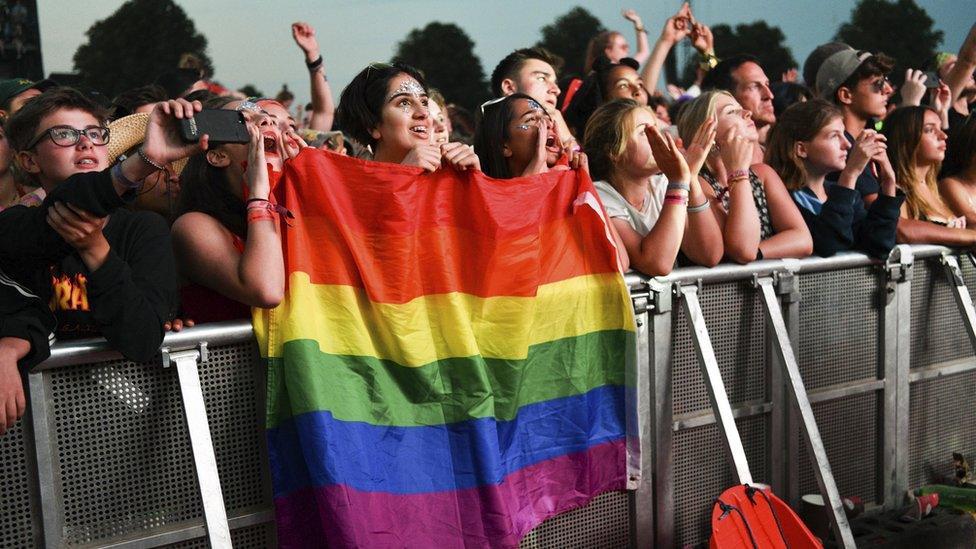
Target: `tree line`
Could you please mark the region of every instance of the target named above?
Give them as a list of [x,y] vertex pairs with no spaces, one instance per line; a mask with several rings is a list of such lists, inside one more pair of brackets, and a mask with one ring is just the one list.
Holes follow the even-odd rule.
[[[207,41],[184,11],[171,0],[128,0],[112,15],[93,24],[86,33],[87,40],[74,54],[74,66],[83,83],[110,96],[153,80],[158,75],[175,67],[182,56],[189,53],[198,57],[208,77],[213,75],[213,64],[207,53]],[[859,49],[886,53],[899,61],[893,76],[904,73],[904,67],[922,67],[935,53],[943,38],[943,32],[933,29],[933,19],[913,0],[859,0],[852,10],[850,20],[840,25],[833,38]],[[408,63],[423,71],[430,85],[440,90],[448,101],[472,109],[490,95],[483,64],[474,51],[475,43],[462,28],[452,23],[432,22],[422,28],[412,30],[396,45],[393,59]],[[774,78],[799,64],[785,43],[785,36],[780,28],[758,21],[739,25],[713,24],[717,57],[749,52],[760,59],[767,73]],[[589,39],[606,29],[599,19],[582,7],[574,7],[540,29],[540,40],[536,43],[563,58],[563,76],[581,75],[584,55]],[[680,75],[673,67],[667,74],[668,81],[686,84],[693,78],[697,59],[689,58]],[[898,29],[899,40],[891,40],[892,29]],[[656,36],[652,27],[649,39],[653,42]]]

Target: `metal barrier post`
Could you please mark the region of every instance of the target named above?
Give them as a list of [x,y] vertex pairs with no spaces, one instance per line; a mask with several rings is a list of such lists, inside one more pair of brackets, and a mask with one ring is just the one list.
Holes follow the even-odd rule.
[[[770,419],[769,450],[770,464],[770,481],[774,492],[781,495],[794,508],[798,507],[800,498],[799,463],[799,436],[800,426],[794,408],[790,405],[784,367],[779,358],[780,354],[776,350],[776,338],[766,335],[766,355],[769,366],[769,391],[772,408]],[[799,303],[801,298],[796,277],[791,274],[778,276],[776,289],[781,298],[781,305],[791,344],[796,349],[799,343]]]
[[653,488],[653,543],[645,546],[662,547],[673,547],[675,543],[675,518],[673,449],[672,362],[672,284],[652,278],[649,282],[649,293],[647,363],[650,400],[649,429],[652,433],[649,439],[650,447],[646,457],[651,461],[650,471]]
[[63,501],[58,463],[57,439],[54,428],[53,407],[53,399],[50,393],[50,376],[43,372],[28,374],[28,388],[30,395],[30,411],[34,441],[44,546],[49,549],[62,547],[63,530],[64,526]]
[[976,311],[974,307],[972,298],[965,283],[957,257],[948,253],[944,253],[941,258],[941,262],[944,267],[946,274],[953,291],[953,296],[956,303],[963,318],[964,326],[969,337],[974,350],[976,350]]
[[735,424],[734,416],[708,332],[698,297],[698,285],[680,285],[679,290],[682,300],[682,305],[687,316],[695,349],[718,426],[723,435],[737,482],[741,484],[752,484],[753,480],[738,429]]
[[883,504],[886,509],[892,509],[901,505],[908,485],[908,453],[903,446],[909,437],[910,394],[909,379],[911,348],[911,283],[914,258],[911,246],[899,245],[891,253],[885,266],[884,307],[882,319],[881,341],[884,387],[883,414],[883,437],[881,463],[882,475]]
[[765,307],[767,322],[775,340],[774,348],[784,371],[791,399],[798,414],[804,432],[808,450],[816,464],[814,471],[821,493],[829,504],[830,518],[835,537],[847,548],[853,549],[855,545],[839,493],[834,480],[816,422],[799,370],[774,287],[773,276],[758,277],[755,284],[760,289]]
[[185,417],[187,425],[201,497],[208,538],[211,548],[232,548],[230,532],[218,472],[215,453],[208,422],[198,368],[198,362],[205,363],[207,359],[207,346],[204,341],[197,349],[172,352],[166,349],[162,350],[163,367],[168,367],[171,363],[175,363],[178,375]]
[[649,359],[653,351],[650,346],[648,322],[649,310],[654,309],[649,292],[641,290],[637,292],[631,291],[631,297],[634,308],[637,331],[637,360],[636,377],[634,384],[636,391],[637,425],[640,444],[641,479],[637,489],[628,493],[630,511],[629,515],[632,547],[650,547],[654,545],[654,490],[652,470],[653,466],[652,451],[651,402],[653,398],[650,379],[653,369]]

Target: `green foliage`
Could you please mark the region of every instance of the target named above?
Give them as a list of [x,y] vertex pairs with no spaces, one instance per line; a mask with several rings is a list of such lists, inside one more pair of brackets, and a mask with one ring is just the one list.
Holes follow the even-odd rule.
[[474,43],[464,31],[455,24],[432,22],[422,29],[413,29],[403,41],[398,44],[395,59],[414,66],[423,72],[429,86],[438,89],[449,103],[455,103],[472,110],[490,95],[481,62],[474,52]]
[[[789,48],[785,46],[785,35],[778,26],[769,26],[765,21],[757,21],[752,23],[738,24],[734,29],[726,24],[719,24],[712,27],[715,44],[716,55],[721,59],[737,54],[751,54],[760,59],[762,67],[770,81],[778,81],[785,71],[798,66]],[[695,70],[700,59],[697,54],[690,57],[684,69],[684,80],[688,83],[694,80]]]
[[943,38],[943,31],[933,30],[933,21],[924,9],[917,5],[914,0],[860,0],[851,13],[851,20],[841,25],[835,38],[856,48],[877,53],[882,52],[894,58],[896,62],[894,76],[903,75],[905,68],[922,68],[935,53]]
[[80,46],[74,56],[74,66],[86,84],[111,96],[125,90],[150,83],[163,72],[175,69],[182,54],[193,53],[202,60],[209,72],[213,65],[206,53],[207,42],[205,37],[197,32],[193,23],[182,9],[171,0],[129,0],[123,4],[110,16],[93,24],[86,33],[88,41]]
[[264,93],[259,90],[252,84],[247,84],[236,90],[248,97],[267,97]]
[[542,40],[536,44],[561,57],[564,63],[560,72],[560,76],[581,75],[585,59],[587,45],[591,38],[606,30],[600,21],[584,8],[577,6],[555,20],[552,24],[544,26],[541,30]]

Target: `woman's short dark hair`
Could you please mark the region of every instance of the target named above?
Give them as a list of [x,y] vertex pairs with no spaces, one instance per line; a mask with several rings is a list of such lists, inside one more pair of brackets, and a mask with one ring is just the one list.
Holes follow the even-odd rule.
[[638,71],[639,63],[631,58],[622,58],[619,63],[614,63],[601,54],[593,64],[593,70],[585,80],[567,107],[564,114],[568,126],[578,135],[583,135],[588,120],[596,109],[605,103],[608,95],[609,87],[612,83],[607,81],[614,69],[619,66],[626,66]]
[[401,74],[406,74],[415,79],[427,91],[427,86],[422,74],[412,66],[396,62],[392,64],[372,63],[355,76],[346,88],[342,91],[336,113],[336,120],[341,131],[362,144],[375,147],[376,142],[370,131],[380,124],[382,108],[385,102],[389,81]]
[[510,137],[508,126],[514,115],[514,102],[520,99],[535,101],[531,96],[521,93],[516,93],[506,97],[502,100],[484,107],[484,113],[476,129],[474,140],[474,149],[479,158],[483,173],[497,179],[506,179],[515,176],[509,172],[507,160],[503,153],[503,147]]

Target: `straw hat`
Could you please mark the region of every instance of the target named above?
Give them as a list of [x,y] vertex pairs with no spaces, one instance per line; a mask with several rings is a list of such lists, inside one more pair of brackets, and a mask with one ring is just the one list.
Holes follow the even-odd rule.
[[[136,148],[144,141],[150,115],[149,113],[137,113],[117,119],[109,124],[110,138],[107,146],[110,160],[113,164],[119,161],[124,157],[130,156],[135,153]],[[170,163],[176,174],[181,174],[188,161],[187,157]]]

